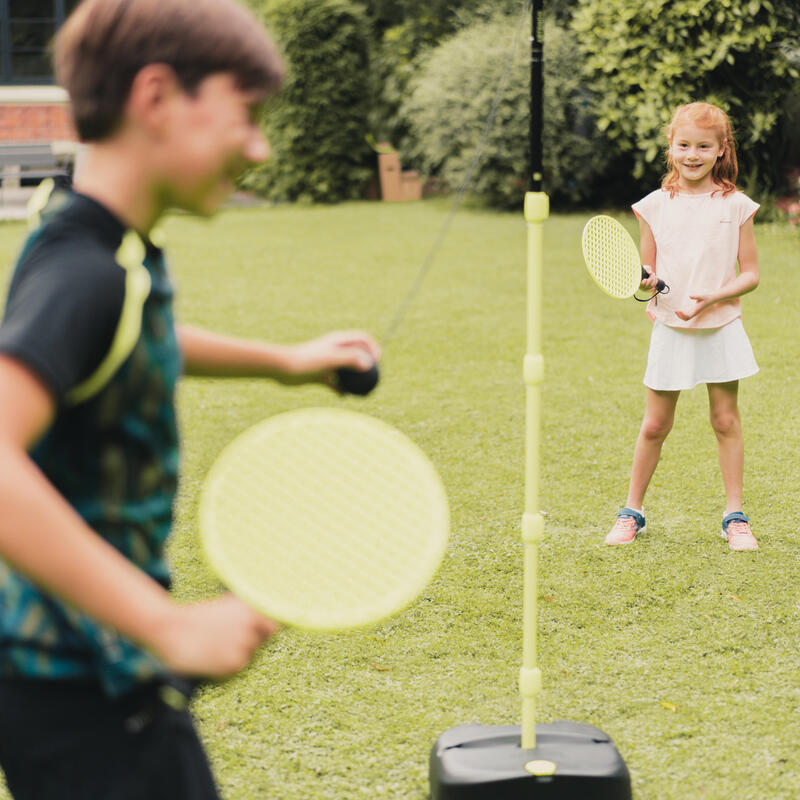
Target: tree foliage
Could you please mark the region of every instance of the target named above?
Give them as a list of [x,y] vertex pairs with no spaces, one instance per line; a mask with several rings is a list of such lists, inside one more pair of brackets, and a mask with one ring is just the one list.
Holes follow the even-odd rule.
[[367,182],[373,173],[374,155],[364,140],[368,130],[367,118],[370,102],[368,75],[368,27],[362,9],[347,0],[267,0],[262,13],[282,52],[288,68],[287,81],[267,110],[263,124],[272,148],[272,158],[246,176],[244,184],[275,200],[329,202],[362,197]]
[[[510,13],[523,8],[523,0],[357,0],[365,9],[373,30],[373,34],[377,40],[395,41],[399,38],[404,39],[408,55],[413,57],[423,50],[437,44],[444,38],[479,17],[494,16],[500,13]],[[387,37],[389,31],[393,32]]]
[[571,22],[580,46],[578,62],[586,79],[599,129],[620,153],[630,153],[634,177],[652,185],[663,171],[664,127],[676,106],[699,99],[717,104],[729,113],[736,129],[740,162],[745,182],[756,180],[762,189],[772,189],[780,179],[781,108],[799,74],[783,45],[796,37],[800,14],[796,0],[643,0],[634,4],[627,0],[581,0]]
[[[555,203],[622,203],[657,183],[663,171],[663,128],[675,106],[698,98],[719,104],[731,114],[737,133],[743,187],[761,196],[779,187],[782,160],[797,159],[797,77],[800,71],[796,34],[800,21],[799,0],[546,0],[544,141],[545,186]],[[283,49],[290,71],[286,86],[264,121],[275,154],[268,164],[251,172],[245,183],[274,199],[328,201],[359,197],[375,168],[375,158],[366,143],[365,134],[391,141],[400,151],[403,164],[443,178],[452,188],[459,185],[471,160],[525,2],[518,0],[244,0],[260,10]],[[489,205],[504,207],[517,205],[526,180],[528,134],[527,18],[519,52],[475,181],[476,194]]]

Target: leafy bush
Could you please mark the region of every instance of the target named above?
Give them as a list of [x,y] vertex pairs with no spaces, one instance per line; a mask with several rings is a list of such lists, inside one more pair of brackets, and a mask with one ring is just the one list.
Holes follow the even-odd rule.
[[[411,80],[423,62],[426,54],[449,36],[479,19],[495,16],[504,9],[509,14],[519,10],[519,0],[462,0],[457,4],[449,0],[357,0],[364,5],[372,27],[371,73],[373,102],[370,114],[370,129],[378,140],[386,139],[405,154],[410,151],[408,126],[400,111],[407,97]],[[406,159],[406,165],[417,166]]]
[[[411,95],[401,111],[414,136],[416,151],[411,154],[427,173],[438,175],[453,189],[461,184],[474,157],[484,124],[509,56],[519,17],[501,17],[472,25],[437,47],[428,57],[411,84]],[[555,203],[588,201],[596,194],[599,172],[610,153],[592,141],[592,124],[585,112],[585,103],[574,59],[575,42],[571,33],[548,20],[545,26],[544,164],[546,188]],[[530,51],[528,41],[529,24],[524,21],[514,60],[498,106],[496,118],[488,134],[481,159],[473,176],[472,192],[481,203],[498,208],[519,208],[526,188],[529,154]]]
[[744,178],[769,190],[780,181],[781,108],[798,74],[782,44],[795,36],[800,14],[795,0],[643,0],[634,4],[628,0],[581,0],[571,24],[578,37],[582,57],[575,62],[581,63],[600,130],[624,153],[630,153],[633,176],[651,187],[664,171],[662,130],[677,106],[695,100],[707,100],[728,111],[736,128],[740,163]]
[[361,9],[346,0],[268,0],[263,8],[263,15],[287,62],[288,74],[283,88],[266,111],[264,125],[273,153],[268,162],[250,171],[243,184],[274,200],[317,202],[332,202],[362,197],[367,182],[374,172],[374,156],[365,140],[369,102],[368,79],[368,31],[365,17]]

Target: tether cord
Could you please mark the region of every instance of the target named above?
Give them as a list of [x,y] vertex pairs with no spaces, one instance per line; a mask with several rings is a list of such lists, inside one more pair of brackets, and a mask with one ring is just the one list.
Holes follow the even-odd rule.
[[489,133],[492,127],[517,50],[521,31],[529,13],[532,0],[525,0],[510,52],[502,75],[472,159],[458,188],[450,209],[408,292],[399,306],[382,337],[382,345],[386,346],[392,339],[431,268],[465,194],[472,184],[474,172],[480,160]]

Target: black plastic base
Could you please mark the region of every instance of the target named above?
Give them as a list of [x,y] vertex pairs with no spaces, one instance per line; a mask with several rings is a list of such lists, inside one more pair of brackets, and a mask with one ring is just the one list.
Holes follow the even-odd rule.
[[[485,726],[474,724],[455,727],[441,734],[433,748],[430,760],[431,800],[512,800],[532,798],[551,798],[561,800],[632,800],[629,771],[611,738],[597,728],[584,723],[557,721],[536,726],[536,748],[524,751],[520,746],[521,726]],[[536,760],[555,763],[553,775],[536,775],[526,769],[526,765]]]

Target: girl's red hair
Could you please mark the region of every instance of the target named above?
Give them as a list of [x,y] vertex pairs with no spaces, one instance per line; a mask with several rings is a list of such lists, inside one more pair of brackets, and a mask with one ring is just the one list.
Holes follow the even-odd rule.
[[712,169],[711,175],[713,182],[721,187],[723,196],[736,191],[735,181],[738,175],[738,164],[731,122],[727,114],[716,106],[703,102],[695,102],[678,107],[665,131],[668,142],[666,150],[666,162],[669,170],[662,182],[662,189],[669,191],[672,198],[678,190],[679,175],[671,156],[671,146],[675,130],[680,125],[688,122],[698,127],[712,129],[724,151]]

